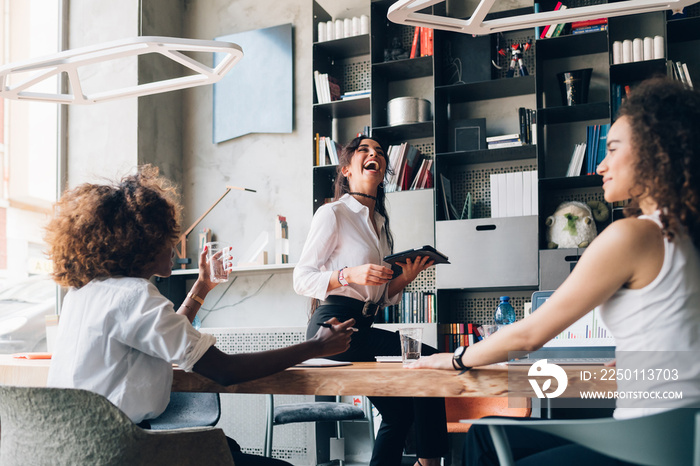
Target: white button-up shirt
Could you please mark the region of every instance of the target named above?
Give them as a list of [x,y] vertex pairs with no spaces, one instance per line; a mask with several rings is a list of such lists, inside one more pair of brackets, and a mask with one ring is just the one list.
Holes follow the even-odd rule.
[[300,258],[293,274],[294,288],[298,294],[323,300],[330,295],[340,295],[364,301],[383,302],[385,306],[399,301],[400,293],[390,300],[387,295],[388,286],[365,286],[353,284],[327,291],[333,272],[345,267],[351,267],[369,263],[388,266],[382,259],[390,253],[385,226],[385,218],[375,211],[374,219],[379,231],[378,237],[369,216],[369,209],[350,195],[346,194],[337,201],[321,206],[314,215],[308,236]]
[[156,417],[164,411],[169,401],[173,375],[172,363],[188,371],[215,342],[215,337],[196,331],[186,317],[175,313],[171,302],[161,295],[154,285],[145,279],[121,277],[93,281],[78,289],[72,289],[66,295],[60,316],[55,350],[52,357],[48,378],[48,386],[66,388],[81,388],[101,394],[122,410],[136,423]]

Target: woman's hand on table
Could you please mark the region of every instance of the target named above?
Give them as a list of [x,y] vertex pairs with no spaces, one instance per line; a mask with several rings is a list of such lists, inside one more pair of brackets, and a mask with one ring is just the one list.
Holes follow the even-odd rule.
[[331,326],[321,326],[313,338],[319,343],[320,352],[317,357],[330,356],[348,351],[353,333],[358,330],[353,327],[355,320],[351,318],[341,323],[334,317],[324,323]]
[[453,359],[453,353],[438,353],[430,356],[422,356],[416,361],[407,366],[408,369],[445,369],[454,370]]
[[391,268],[375,264],[363,264],[363,265],[352,267],[346,267],[344,270],[345,279],[350,283],[367,286],[377,286],[385,284],[392,279],[393,275]]
[[430,256],[418,256],[415,260],[407,259],[405,263],[396,263],[401,267],[403,271],[403,275],[408,283],[412,282],[416,278],[419,273],[435,264],[434,261],[430,260]]

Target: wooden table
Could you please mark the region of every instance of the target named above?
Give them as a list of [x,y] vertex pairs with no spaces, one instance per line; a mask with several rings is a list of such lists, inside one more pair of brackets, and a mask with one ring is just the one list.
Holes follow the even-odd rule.
[[[391,396],[470,397],[535,396],[527,376],[528,366],[491,365],[475,368],[462,375],[455,371],[421,369],[417,370],[403,369],[400,363],[361,362],[346,366],[311,368],[293,368],[256,380],[229,386],[222,386],[196,373],[174,369],[173,391],[263,394],[347,395]],[[50,360],[31,360],[15,359],[8,355],[0,355],[0,384],[10,385],[45,386]],[[579,392],[588,390],[605,391],[615,391],[615,381],[581,380],[581,371],[600,369],[587,366],[564,366],[569,378],[568,387],[561,397],[580,398]]]

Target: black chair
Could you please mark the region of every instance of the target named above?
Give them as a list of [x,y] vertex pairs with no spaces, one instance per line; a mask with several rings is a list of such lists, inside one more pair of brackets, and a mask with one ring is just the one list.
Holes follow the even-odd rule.
[[[264,450],[265,457],[272,457],[273,427],[279,425],[306,422],[336,422],[336,439],[343,439],[342,421],[367,419],[372,449],[374,445],[374,427],[371,403],[366,397],[362,398],[364,409],[350,404],[341,402],[341,396],[336,396],[336,402],[306,402],[274,406],[274,395],[267,395],[267,420]],[[340,465],[344,465],[344,451],[336,452],[331,449],[331,460],[338,460]]]

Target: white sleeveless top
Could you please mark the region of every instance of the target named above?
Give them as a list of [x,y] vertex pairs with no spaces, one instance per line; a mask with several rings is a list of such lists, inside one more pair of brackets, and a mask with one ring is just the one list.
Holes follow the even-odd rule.
[[[664,258],[662,267],[657,277],[644,288],[636,290],[621,288],[605,303],[600,306],[601,317],[614,336],[616,343],[618,397],[616,403],[615,418],[637,417],[682,406],[700,403],[700,254],[688,236],[677,234],[671,242],[664,237]],[[637,218],[652,220],[661,227],[658,213]]]

